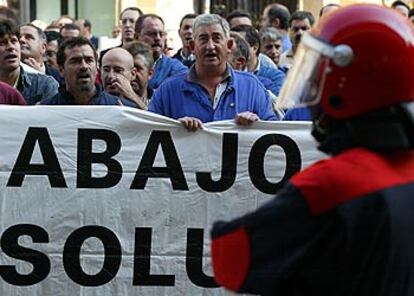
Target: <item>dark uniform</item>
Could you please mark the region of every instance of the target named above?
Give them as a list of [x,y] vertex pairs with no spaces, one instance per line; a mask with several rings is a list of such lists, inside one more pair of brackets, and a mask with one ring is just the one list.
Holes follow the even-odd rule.
[[308,105],[313,124],[312,134],[319,143],[319,149],[330,154],[332,158],[318,162],[292,178],[276,198],[253,213],[229,222],[217,222],[212,229],[212,257],[215,279],[218,284],[236,292],[269,295],[323,295],[414,296],[414,56],[414,28],[407,19],[390,9],[381,6],[364,4],[347,6],[323,17],[313,29],[303,35],[295,60],[279,99],[296,102],[296,106]]

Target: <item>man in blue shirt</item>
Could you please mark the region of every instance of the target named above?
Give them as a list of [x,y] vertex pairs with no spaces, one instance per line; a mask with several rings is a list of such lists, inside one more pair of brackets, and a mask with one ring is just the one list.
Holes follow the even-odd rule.
[[39,104],[46,105],[124,105],[133,107],[137,106],[132,102],[103,92],[101,86],[95,84],[97,71],[97,53],[92,43],[87,39],[83,37],[74,37],[64,42],[59,49],[57,55],[57,62],[63,75],[65,83],[59,90],[58,94],[49,99],[42,100]]
[[231,66],[227,64],[227,59],[234,42],[230,37],[229,23],[219,15],[211,15],[201,15],[196,18],[193,25],[194,39],[191,44],[196,57],[196,64],[190,69],[188,74],[180,74],[162,84],[154,94],[149,107],[149,111],[177,119],[189,130],[196,130],[203,127],[201,123],[235,118],[236,124],[249,125],[258,120],[275,120],[276,118],[271,108],[271,104],[265,89],[258,79],[251,74],[232,70]]
[[167,35],[165,31],[163,18],[155,14],[144,14],[139,17],[135,25],[135,35],[137,39],[150,45],[153,49],[154,67],[154,73],[152,77],[149,81],[149,87],[153,90],[157,89],[163,81],[164,82],[169,77],[185,72],[189,69],[176,59],[173,59],[163,54],[166,42]]

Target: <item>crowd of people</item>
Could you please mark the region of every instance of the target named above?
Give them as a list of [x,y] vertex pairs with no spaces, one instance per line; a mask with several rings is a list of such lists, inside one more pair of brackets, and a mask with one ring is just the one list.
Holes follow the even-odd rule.
[[[120,15],[120,28],[121,45],[98,52],[98,38],[92,35],[91,29],[92,25],[87,19],[75,19],[64,15],[42,30],[33,23],[20,24],[3,6],[0,21],[0,80],[7,96],[0,98],[1,104],[54,105],[124,105],[150,111],[179,120],[191,131],[202,127],[203,123],[234,118],[238,124],[250,124],[258,120],[311,120],[306,108],[283,109],[278,107],[279,95],[303,34],[312,28],[316,18],[308,11],[296,11],[292,13],[282,4],[274,3],[265,7],[261,17],[260,29],[255,28],[249,12],[237,9],[229,13],[226,19],[219,15],[207,14],[203,15],[187,14],[182,18],[178,30],[183,46],[171,57],[167,45],[167,36],[163,19],[157,14],[145,14],[137,7],[127,7]],[[407,17],[413,17],[409,8],[403,1],[395,1],[392,7]],[[321,8],[319,17],[339,8],[339,4],[329,4]],[[15,99],[9,96],[14,93]]]
[[120,14],[122,45],[99,52],[99,59],[90,22],[63,16],[44,31],[33,24],[17,24],[9,14],[0,19],[0,103],[22,105],[114,105],[138,108],[179,120],[188,131],[198,131],[207,122],[232,119],[239,125],[250,125],[259,120],[312,120],[312,134],[322,151],[332,156],[305,169],[289,180],[276,197],[253,212],[231,221],[216,222],[212,229],[212,262],[215,280],[219,285],[239,293],[252,293],[264,295],[414,295],[414,258],[410,236],[414,228],[412,198],[414,194],[414,27],[414,12],[404,1],[394,1],[390,9],[377,5],[353,5],[342,8],[336,4],[328,4],[320,10],[319,21],[308,11],[290,12],[285,6],[275,3],[264,7],[259,30],[253,26],[251,15],[247,11],[234,10],[225,18],[215,14],[185,15],[178,26],[183,47],[171,58],[167,53],[165,23],[158,14],[145,14],[136,7],[128,7]]

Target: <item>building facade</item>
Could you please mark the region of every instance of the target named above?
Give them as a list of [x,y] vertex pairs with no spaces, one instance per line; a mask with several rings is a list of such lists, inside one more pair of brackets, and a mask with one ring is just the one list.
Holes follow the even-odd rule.
[[[67,14],[75,18],[86,18],[90,20],[93,25],[93,34],[97,36],[109,36],[114,25],[118,24],[120,12],[125,8],[131,6],[137,6],[146,13],[156,13],[163,17],[166,24],[167,31],[175,38],[177,34],[179,21],[183,15],[194,12],[199,13],[209,12],[209,11],[225,15],[232,10],[236,8],[244,9],[252,13],[253,18],[258,22],[263,8],[268,4],[277,2],[285,5],[292,11],[299,10],[308,10],[317,15],[322,6],[329,3],[337,3],[344,5],[355,3],[366,2],[389,5],[394,1],[392,0],[163,0],[162,0],[0,0],[0,5],[7,5],[15,10],[20,17],[22,23],[28,22],[37,19],[49,23],[56,19],[61,15]],[[411,6],[414,0],[406,0]]]

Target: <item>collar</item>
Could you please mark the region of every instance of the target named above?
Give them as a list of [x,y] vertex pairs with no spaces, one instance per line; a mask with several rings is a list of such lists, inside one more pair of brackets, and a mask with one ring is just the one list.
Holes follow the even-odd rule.
[[179,53],[181,57],[184,61],[194,61],[195,59],[195,55],[193,53],[189,53],[191,54],[187,57],[183,55],[183,49],[182,47],[179,51]]
[[154,68],[157,64],[157,63],[161,62],[162,59],[164,55],[162,53],[159,58],[155,61],[154,61],[153,66]]
[[[187,77],[187,81],[198,84],[200,84],[200,80],[198,78],[195,67],[195,64],[193,64],[188,72]],[[231,66],[227,63],[226,66],[225,72],[224,72],[222,81],[219,83],[222,83],[226,81],[231,81],[233,73],[232,72]]]
[[[59,88],[59,94],[63,100],[75,104],[75,100],[72,94],[66,90],[66,86],[64,85]],[[95,84],[96,90],[95,94],[90,98],[89,104],[91,104],[93,101],[98,99],[100,95],[103,91],[102,86],[99,84]]]
[[28,74],[28,72],[24,71],[23,67],[21,65],[20,68],[20,72],[17,80],[15,83],[16,87],[19,91],[23,91],[25,87],[30,87],[32,84]]
[[261,63],[259,58],[257,58],[257,62],[258,61],[256,69],[252,72],[255,74],[256,74],[260,71],[261,65]]

